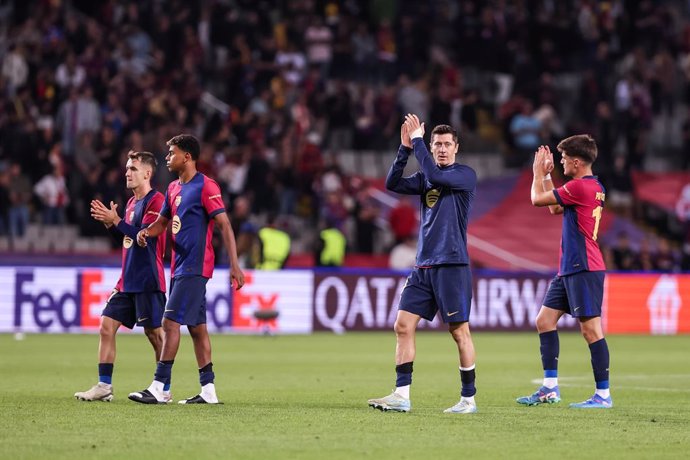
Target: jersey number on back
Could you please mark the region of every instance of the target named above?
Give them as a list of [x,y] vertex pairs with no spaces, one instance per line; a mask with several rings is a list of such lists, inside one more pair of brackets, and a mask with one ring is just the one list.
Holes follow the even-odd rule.
[[593,209],[592,216],[595,220],[595,224],[593,232],[592,238],[595,242],[597,239],[600,221],[602,215],[603,207],[599,206]]

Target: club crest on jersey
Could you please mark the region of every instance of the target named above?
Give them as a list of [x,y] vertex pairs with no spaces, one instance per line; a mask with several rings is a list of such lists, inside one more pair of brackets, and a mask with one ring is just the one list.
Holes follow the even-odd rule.
[[133,244],[133,239],[130,237],[129,236],[125,236],[123,240],[123,246],[125,249],[129,249]]
[[175,206],[179,206],[181,202],[182,198],[181,195],[178,195],[175,200]]
[[176,234],[180,231],[181,227],[181,221],[178,215],[175,215],[172,220],[172,234]]
[[425,197],[425,202],[427,207],[432,208],[437,202],[439,198],[441,193],[439,189],[431,189],[426,192]]

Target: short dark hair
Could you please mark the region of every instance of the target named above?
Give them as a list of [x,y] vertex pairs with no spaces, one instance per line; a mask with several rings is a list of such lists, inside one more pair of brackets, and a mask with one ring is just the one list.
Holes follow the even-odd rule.
[[138,160],[142,163],[147,165],[151,167],[153,173],[155,173],[157,165],[157,161],[153,153],[144,151],[131,151],[131,149],[128,153],[128,159]]
[[598,151],[595,140],[589,134],[582,134],[578,135],[574,135],[564,139],[558,144],[557,149],[560,152],[569,156],[579,158],[590,164],[591,164],[597,159]]
[[189,153],[194,161],[198,160],[200,153],[200,146],[199,142],[195,136],[188,134],[182,134],[175,136],[168,141],[167,141],[166,145],[171,146],[177,146],[181,150],[185,152]]
[[457,131],[451,126],[444,124],[435,126],[431,133],[431,138],[432,140],[434,135],[452,134],[453,140],[455,144],[459,144]]

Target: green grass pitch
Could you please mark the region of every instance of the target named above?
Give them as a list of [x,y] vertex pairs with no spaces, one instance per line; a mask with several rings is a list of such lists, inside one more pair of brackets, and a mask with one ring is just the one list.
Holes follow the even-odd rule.
[[[23,340],[0,334],[0,458],[125,458],[129,459],[218,458],[284,459],[295,458],[333,459],[550,458],[689,458],[690,442],[690,337],[609,336],[611,355],[613,410],[569,410],[568,403],[586,399],[594,391],[588,349],[578,334],[561,334],[560,379],[563,402],[554,406],[518,407],[514,398],[533,392],[541,375],[537,334],[474,333],[477,356],[478,413],[465,416],[441,413],[459,399],[457,356],[449,334],[420,332],[412,390],[413,409],[410,414],[384,413],[368,408],[365,400],[389,394],[394,382],[394,334],[380,333],[317,334],[309,336],[212,336],[217,389],[224,406],[142,406],[127,400],[127,393],[148,387],[154,371],[153,355],[144,336],[120,335],[114,377],[115,399],[112,403],[75,401],[73,392],[88,389],[96,380],[97,335],[29,335]],[[173,371],[173,393],[176,400],[198,393],[198,376],[189,337],[184,337]]]

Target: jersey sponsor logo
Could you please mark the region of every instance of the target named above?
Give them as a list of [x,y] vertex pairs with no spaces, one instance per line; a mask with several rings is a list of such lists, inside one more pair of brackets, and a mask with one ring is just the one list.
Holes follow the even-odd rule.
[[431,189],[426,192],[425,197],[425,202],[427,207],[432,208],[437,202],[440,196],[440,190],[438,189]]
[[175,206],[179,206],[181,202],[182,198],[181,195],[178,195],[175,199]]
[[146,214],[149,215],[159,216],[160,215],[159,212],[153,211],[150,210],[149,212],[148,210]]
[[133,222],[134,220],[135,212],[133,209],[130,214],[129,220],[131,221],[129,222]]
[[127,236],[125,236],[123,240],[123,246],[125,249],[129,249],[133,244],[133,240],[131,237]]
[[180,231],[181,227],[181,221],[178,215],[175,215],[172,220],[172,234],[176,234]]
[[209,196],[209,199],[214,199],[219,198],[223,195],[219,194],[217,194],[215,195]]

